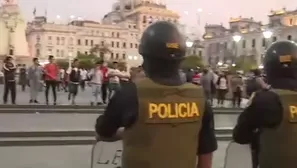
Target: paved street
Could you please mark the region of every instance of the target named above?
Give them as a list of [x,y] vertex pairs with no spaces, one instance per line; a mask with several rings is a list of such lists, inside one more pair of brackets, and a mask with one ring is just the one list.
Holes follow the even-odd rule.
[[[77,97],[76,100],[77,105],[89,105],[92,98],[91,88],[87,86],[85,91],[82,91],[80,89]],[[29,92],[29,88],[27,87],[25,92],[21,91],[21,88],[18,84],[17,89],[17,98],[16,100],[17,104],[24,105],[29,104],[29,98],[30,100]],[[71,103],[67,100],[68,98],[68,93],[63,92],[65,91],[61,91],[57,93],[57,104],[63,105],[67,105]],[[41,104],[45,104],[45,95],[44,91],[43,91],[39,93],[39,97],[38,98]],[[230,101],[226,101],[224,105],[224,107],[231,107],[231,103]],[[0,93],[3,93],[0,95],[2,99],[4,89],[2,84],[1,86],[0,84]],[[52,93],[50,89],[49,96],[49,102],[52,103]],[[242,105],[243,108],[246,103],[248,101],[245,99],[244,98]],[[217,102],[218,101],[214,100],[214,107],[217,107]],[[10,97],[9,95],[9,99],[10,101]],[[2,102],[0,99],[0,103]]]

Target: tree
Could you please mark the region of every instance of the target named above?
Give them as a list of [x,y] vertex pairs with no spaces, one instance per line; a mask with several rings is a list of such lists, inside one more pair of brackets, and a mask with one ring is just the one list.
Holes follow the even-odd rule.
[[252,69],[257,68],[257,62],[254,56],[247,56],[243,55],[241,56],[237,58],[236,58],[235,62],[237,71],[238,70],[244,70],[242,71],[246,72]]
[[104,60],[105,60],[105,54],[110,53],[111,53],[111,50],[107,47],[109,46],[104,45],[100,45],[98,44],[96,45],[90,49],[91,56],[92,55],[96,55],[100,58]]
[[88,55],[84,54],[78,54],[76,58],[77,60],[78,58],[79,62],[80,68],[90,69],[93,68],[95,63],[101,59],[99,58],[95,55],[91,54]]
[[191,55],[193,56],[187,56],[183,62],[182,63],[182,68],[185,69],[193,69],[198,67],[203,68],[204,64],[203,66],[203,62],[202,58],[196,55]]
[[61,68],[66,69],[68,68],[69,64],[68,60],[63,60],[65,59],[61,60],[57,60],[57,62],[56,62],[59,67]]

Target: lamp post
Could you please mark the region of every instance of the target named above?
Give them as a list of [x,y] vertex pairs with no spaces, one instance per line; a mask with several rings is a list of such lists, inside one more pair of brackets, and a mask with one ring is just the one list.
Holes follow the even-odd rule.
[[68,55],[68,66],[71,67],[71,63],[72,57],[73,56],[72,52],[69,52]]
[[235,46],[235,57],[234,59],[233,57],[232,64],[233,67],[236,66],[235,63],[235,59],[237,56],[238,58],[238,45],[239,41],[243,38],[242,37],[241,35],[235,35],[232,37],[234,42],[236,43]]
[[261,57],[261,63],[259,67],[259,69],[263,69],[263,64],[262,66],[263,62],[264,56],[267,49],[270,44],[271,38],[273,34],[273,32],[269,30],[265,30],[263,33],[263,35],[265,42],[264,40],[265,46],[265,50]]

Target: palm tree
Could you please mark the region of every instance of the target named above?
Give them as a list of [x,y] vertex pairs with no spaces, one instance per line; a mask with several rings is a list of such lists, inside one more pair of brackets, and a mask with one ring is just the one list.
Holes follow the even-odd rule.
[[105,54],[110,53],[111,53],[111,51],[108,47],[107,45],[102,45],[96,44],[95,46],[90,49],[91,54],[97,55],[101,59],[105,60]]

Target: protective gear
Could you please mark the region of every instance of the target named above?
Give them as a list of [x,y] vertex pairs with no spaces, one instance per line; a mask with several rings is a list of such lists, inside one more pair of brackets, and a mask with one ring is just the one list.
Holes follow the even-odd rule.
[[282,167],[287,168],[296,168],[297,166],[296,158],[297,154],[297,143],[296,145],[297,139],[297,108],[296,104],[297,96],[297,92],[286,90],[272,90],[279,95],[284,110],[283,112],[283,116],[281,124],[275,128],[265,128],[261,129],[260,141],[260,145],[261,145],[259,158],[260,162],[260,168],[278,168]]
[[169,22],[164,21],[160,21],[153,24],[146,29],[143,34],[141,40],[139,47],[139,52],[144,58],[145,59],[155,59],[176,60],[182,60],[185,55],[186,51],[186,44],[184,36],[183,36],[175,25]]
[[198,144],[199,131],[201,127],[204,110],[205,101],[202,88],[199,88],[195,85],[189,84],[185,84],[181,86],[167,86],[158,84],[147,78],[136,82],[137,89],[139,100],[139,113],[138,118],[134,126],[124,131],[122,163],[124,168],[138,168],[142,167],[147,168],[179,168],[184,167],[188,168],[192,167],[196,167],[196,155]]
[[277,80],[280,78],[286,78],[297,79],[297,44],[291,41],[280,41],[274,43],[270,46],[266,52],[264,60],[264,69],[267,75],[268,80],[269,84],[271,80]]

